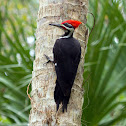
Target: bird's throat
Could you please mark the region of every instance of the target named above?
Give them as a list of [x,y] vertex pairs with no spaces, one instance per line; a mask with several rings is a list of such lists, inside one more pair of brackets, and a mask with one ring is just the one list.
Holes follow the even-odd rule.
[[59,38],[69,38],[73,37],[73,31],[66,31],[68,32],[64,32],[66,33]]

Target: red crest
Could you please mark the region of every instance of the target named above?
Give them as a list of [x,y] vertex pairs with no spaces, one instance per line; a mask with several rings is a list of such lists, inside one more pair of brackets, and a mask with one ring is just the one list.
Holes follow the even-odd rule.
[[61,23],[62,24],[67,23],[71,24],[74,28],[77,28],[81,23],[82,25],[82,22],[74,20],[68,20]]

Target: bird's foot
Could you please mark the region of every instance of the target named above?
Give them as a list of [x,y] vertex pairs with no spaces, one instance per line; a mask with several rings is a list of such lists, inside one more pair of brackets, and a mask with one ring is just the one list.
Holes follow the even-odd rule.
[[42,65],[47,65],[49,63],[53,63],[55,62],[51,60],[48,56],[44,54],[45,58],[46,56],[47,62],[46,62]]

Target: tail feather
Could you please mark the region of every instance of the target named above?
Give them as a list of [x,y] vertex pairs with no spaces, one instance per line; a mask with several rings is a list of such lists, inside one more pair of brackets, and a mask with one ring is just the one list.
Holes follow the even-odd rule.
[[62,92],[60,86],[56,80],[56,85],[54,93],[54,97],[57,107],[57,112],[59,108],[59,104],[63,101],[63,97],[64,97]]
[[64,95],[59,84],[57,80],[56,81],[56,85],[54,93],[54,97],[56,104],[57,112],[59,108],[59,104],[62,103],[63,107],[62,106],[62,111],[63,113],[65,109],[67,112],[67,105],[69,102],[70,94],[66,96],[64,96]]
[[65,109],[67,113],[67,105],[69,101],[70,96],[64,96],[64,98],[62,102],[63,106],[62,108],[62,112],[64,112]]

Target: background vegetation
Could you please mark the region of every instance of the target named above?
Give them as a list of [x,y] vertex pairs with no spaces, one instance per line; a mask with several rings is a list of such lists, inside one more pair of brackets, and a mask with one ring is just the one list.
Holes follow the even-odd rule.
[[[82,123],[83,126],[108,126],[115,125],[126,126],[126,76],[125,78],[126,71],[126,59],[125,57],[126,51],[126,4],[125,0],[89,0],[89,11],[95,15],[96,23],[95,27],[92,33],[89,38],[84,68],[85,68],[84,77],[84,89],[85,89],[83,110]],[[31,79],[32,69],[32,64],[34,57],[34,50],[35,36],[36,22],[38,6],[38,1],[30,0],[5,0],[0,2],[0,125],[7,126],[26,126],[28,122],[28,118],[30,107],[30,103],[26,93],[26,88]],[[89,14],[87,26],[91,29],[93,22],[93,18]]]
[[34,57],[34,50],[35,36],[36,22],[38,6],[38,3],[35,2],[30,0],[3,0],[1,1],[0,2],[0,126],[4,125],[12,126],[10,125],[21,126],[25,126],[28,122],[28,118],[30,107],[30,103],[26,93],[26,88],[31,79],[32,69],[32,64]]
[[[126,126],[126,76],[126,56],[125,58],[126,50],[126,1],[124,0],[90,0],[89,9],[95,16],[96,20],[96,24],[94,29],[90,37],[89,38],[87,49],[86,57],[85,61],[86,61],[84,68],[85,68],[84,76],[85,80],[89,75],[88,83],[84,83],[85,95],[84,94],[85,102],[84,100],[83,110],[82,123],[83,125],[92,126],[111,126],[113,125]],[[92,26],[91,27],[92,21],[90,16],[88,22],[87,26],[88,25],[90,29]]]

